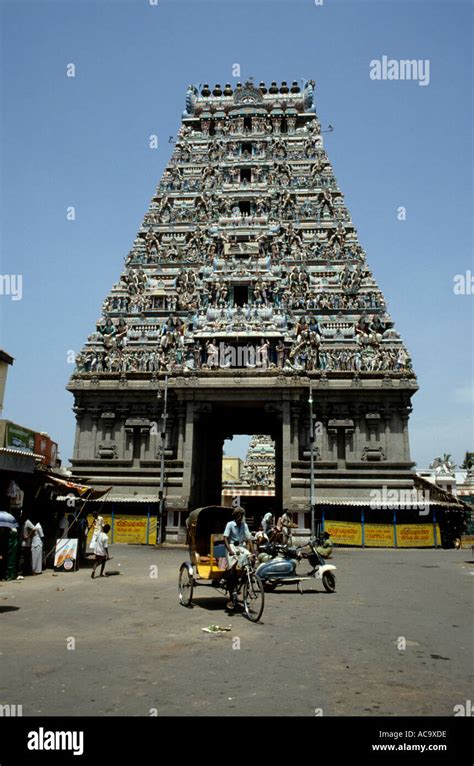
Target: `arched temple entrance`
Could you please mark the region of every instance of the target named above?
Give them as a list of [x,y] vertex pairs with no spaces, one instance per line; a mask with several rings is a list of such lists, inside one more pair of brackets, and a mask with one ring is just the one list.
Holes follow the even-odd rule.
[[282,497],[282,418],[275,417],[275,413],[270,410],[265,411],[258,403],[244,402],[237,400],[217,404],[206,410],[199,412],[195,424],[195,441],[191,484],[190,503],[192,507],[210,504],[220,505],[222,493],[222,449],[224,441],[233,435],[240,434],[265,434],[271,436],[275,444],[275,493],[274,504],[281,509]]

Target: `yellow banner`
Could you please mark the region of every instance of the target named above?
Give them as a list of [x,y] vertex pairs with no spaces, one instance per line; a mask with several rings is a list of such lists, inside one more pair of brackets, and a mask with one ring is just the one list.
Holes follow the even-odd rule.
[[358,546],[362,546],[362,526],[360,523],[339,521],[334,521],[326,520],[324,528],[330,535],[333,541],[337,544],[341,544]]
[[[397,526],[397,543],[398,547],[434,547],[434,531],[433,524],[402,524]],[[436,525],[436,530],[437,544],[441,545],[441,539],[439,525]]]
[[[435,543],[434,536],[433,524],[396,524],[397,547],[434,547]],[[362,546],[362,524],[353,522],[336,521],[326,520],[324,529],[328,531],[333,541],[338,544]],[[374,524],[366,523],[364,527],[364,545],[368,547],[394,547],[394,529],[393,524]],[[436,534],[438,547],[441,543],[440,528],[436,524]]]
[[[109,544],[118,543],[145,544],[156,545],[157,529],[157,521],[156,517],[152,517],[148,520],[148,516],[127,516],[115,515],[112,526],[112,516],[103,514],[104,524],[108,524],[112,527],[109,533]],[[88,544],[89,544],[94,530],[90,528],[88,536]],[[87,517],[90,525],[93,521],[93,516]],[[148,533],[148,540],[147,537],[147,528],[149,522]]]
[[[87,547],[89,547],[93,535],[94,529],[94,519],[92,515],[87,516],[87,521],[90,528],[88,532],[87,539]],[[112,516],[105,514],[98,514],[103,518],[104,522],[104,526],[108,523],[112,528]],[[109,533],[109,545],[112,541],[111,531]]]
[[366,546],[394,547],[394,532],[393,525],[383,524],[365,524],[364,529],[364,541]]

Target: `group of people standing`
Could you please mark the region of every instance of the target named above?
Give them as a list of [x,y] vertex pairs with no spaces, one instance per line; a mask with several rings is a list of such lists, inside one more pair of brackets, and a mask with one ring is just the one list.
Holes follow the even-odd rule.
[[[284,545],[288,544],[292,545],[291,533],[291,529],[298,527],[292,520],[289,514],[288,509],[284,509],[281,515],[275,525],[273,513],[269,510],[263,517],[261,523],[261,536],[269,542],[280,543]],[[318,541],[317,550],[323,558],[327,558],[331,556],[333,545],[329,534],[326,530],[321,536]]]
[[[249,556],[254,550],[254,541],[258,550],[268,542],[284,544],[291,544],[291,529],[298,526],[292,521],[289,511],[285,508],[275,524],[273,512],[269,511],[264,515],[261,521],[259,532],[253,537],[245,520],[245,510],[238,505],[232,512],[232,519],[227,524],[223,534],[226,553],[226,574],[230,598],[226,608],[234,610],[237,603],[237,596],[235,590],[240,570],[244,567]],[[332,542],[328,532],[324,532],[318,543],[317,550],[323,558],[330,558],[332,551]]]
[[[0,524],[4,526],[0,549],[0,578],[13,579],[22,578],[26,575],[40,575],[47,566],[53,566],[57,540],[78,538],[77,561],[85,561],[89,552],[94,554],[93,577],[99,565],[101,569],[100,574],[104,575],[105,564],[108,559],[108,534],[110,527],[98,513],[94,510],[92,523],[88,523],[87,515],[83,512],[73,513],[68,516],[63,512],[57,517],[45,514],[25,513],[17,515],[5,514],[8,519],[8,524]],[[87,538],[92,528],[92,539],[87,547]]]
[[4,511],[0,511],[0,579],[13,580],[26,574],[41,574],[43,565],[43,542],[44,534],[43,529],[37,518],[26,518],[20,524],[17,520],[18,516]]
[[297,526],[292,520],[286,507],[275,523],[273,512],[269,511],[264,515],[261,521],[261,529],[263,533],[268,539],[268,541],[284,544],[291,543],[291,529]]

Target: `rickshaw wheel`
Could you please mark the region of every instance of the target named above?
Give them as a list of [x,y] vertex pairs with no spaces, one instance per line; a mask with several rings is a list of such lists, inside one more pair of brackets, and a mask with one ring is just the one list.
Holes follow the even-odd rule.
[[264,606],[264,586],[260,578],[252,572],[248,574],[243,586],[243,602],[246,615],[249,620],[256,623],[260,618],[263,612]]
[[183,564],[180,569],[179,576],[179,584],[178,588],[179,592],[179,600],[180,604],[186,607],[191,607],[194,584],[194,579],[190,573],[187,565]]

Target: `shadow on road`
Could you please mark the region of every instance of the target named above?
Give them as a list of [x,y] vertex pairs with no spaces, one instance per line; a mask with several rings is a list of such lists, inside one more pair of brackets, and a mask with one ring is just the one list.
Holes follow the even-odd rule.
[[193,595],[192,607],[196,607],[210,611],[223,611],[224,613],[227,601],[227,598],[217,597],[214,598],[210,597],[201,597],[195,598]]
[[302,593],[295,588],[290,589],[286,587],[284,589],[277,588],[274,590],[265,591],[266,597],[270,597],[274,594],[281,595],[292,595],[296,594],[301,596],[316,595],[332,595],[325,591],[313,589],[304,589]]

